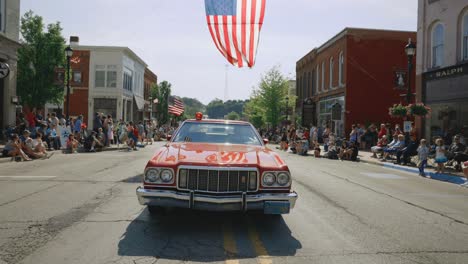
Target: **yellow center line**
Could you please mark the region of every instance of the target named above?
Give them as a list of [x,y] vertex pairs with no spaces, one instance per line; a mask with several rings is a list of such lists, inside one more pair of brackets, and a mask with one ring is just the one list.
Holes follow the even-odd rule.
[[232,222],[228,222],[223,225],[224,250],[225,250],[227,254],[225,263],[228,264],[239,264],[239,260],[235,258],[238,252],[237,249],[236,243],[232,229]]
[[272,260],[262,242],[255,226],[255,225],[251,219],[249,219],[248,224],[248,232],[249,238],[251,241],[254,247],[255,252],[257,256],[257,263],[260,264],[272,264]]

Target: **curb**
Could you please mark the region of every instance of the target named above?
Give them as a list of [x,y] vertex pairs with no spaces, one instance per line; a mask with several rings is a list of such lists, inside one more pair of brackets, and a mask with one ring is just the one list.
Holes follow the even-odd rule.
[[[434,172],[426,172],[426,175],[431,177],[431,179],[440,181],[447,182],[454,184],[459,185],[463,184],[467,182],[463,177],[447,174],[437,174]],[[387,168],[403,171],[411,173],[419,174],[419,172],[418,168],[413,168],[396,165],[388,163],[386,163],[371,161],[360,159],[360,162],[366,163]]]

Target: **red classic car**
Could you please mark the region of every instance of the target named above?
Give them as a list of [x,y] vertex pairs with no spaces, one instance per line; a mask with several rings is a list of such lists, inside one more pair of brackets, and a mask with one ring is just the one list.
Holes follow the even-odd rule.
[[213,211],[236,211],[259,210],[267,214],[287,214],[294,206],[298,195],[291,190],[292,181],[288,167],[279,155],[265,146],[266,140],[262,140],[256,130],[250,123],[238,121],[214,120],[204,120],[199,117],[195,120],[188,120],[184,122],[169,140],[167,144],[158,150],[147,164],[144,173],[143,186],[137,188],[136,192],[141,205],[147,205],[150,213],[158,212],[167,207],[174,207]]

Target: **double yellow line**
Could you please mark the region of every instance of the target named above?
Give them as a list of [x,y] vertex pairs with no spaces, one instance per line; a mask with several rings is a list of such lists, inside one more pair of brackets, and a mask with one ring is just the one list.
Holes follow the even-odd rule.
[[[250,240],[254,247],[255,253],[257,257],[257,264],[272,264],[272,260],[262,242],[259,235],[254,223],[248,218],[248,236]],[[239,264],[239,259],[237,259],[238,252],[236,243],[232,227],[232,222],[226,222],[223,226],[224,249],[227,253],[227,258],[225,262],[227,264]]]

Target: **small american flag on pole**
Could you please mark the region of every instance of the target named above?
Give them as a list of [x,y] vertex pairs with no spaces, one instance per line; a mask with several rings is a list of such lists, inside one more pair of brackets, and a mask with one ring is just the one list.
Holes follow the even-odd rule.
[[176,97],[171,97],[169,101],[168,108],[169,115],[170,114],[172,114],[176,116],[181,116],[184,112],[184,105],[182,101]]
[[260,33],[263,23],[265,11],[266,0],[205,0],[205,6],[208,26],[210,33],[217,48],[231,64],[240,68],[246,66],[252,68],[255,63],[255,59]]

